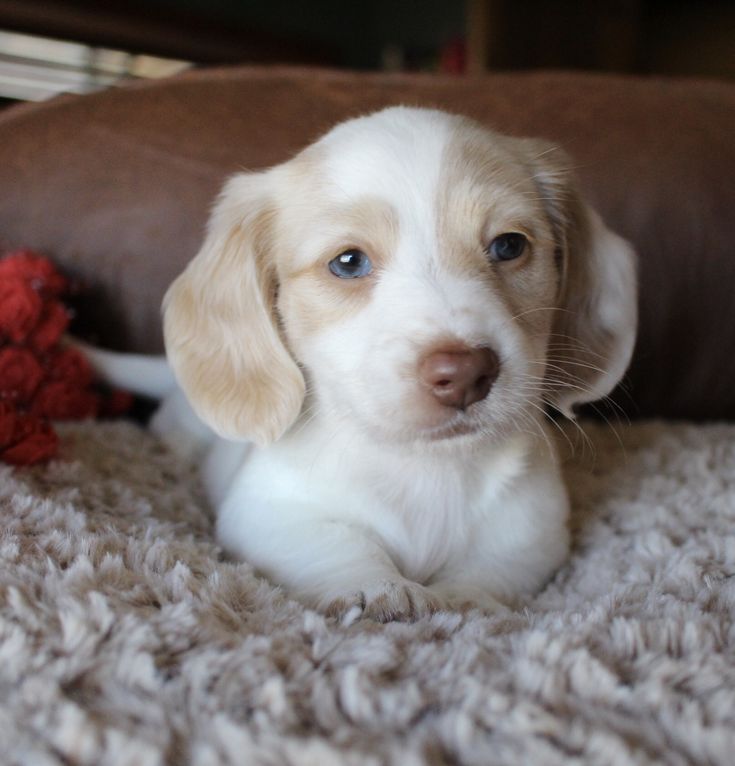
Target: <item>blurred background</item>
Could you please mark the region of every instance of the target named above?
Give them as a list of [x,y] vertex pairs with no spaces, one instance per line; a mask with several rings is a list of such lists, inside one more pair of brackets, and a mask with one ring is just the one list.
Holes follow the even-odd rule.
[[369,3],[331,0],[0,0],[0,105],[27,100],[41,100],[62,92],[87,92],[112,86],[126,79],[164,77],[195,66],[243,63],[309,65],[371,70],[443,72],[457,77],[489,71],[547,68],[735,79],[735,3],[731,0],[485,0],[373,0]]

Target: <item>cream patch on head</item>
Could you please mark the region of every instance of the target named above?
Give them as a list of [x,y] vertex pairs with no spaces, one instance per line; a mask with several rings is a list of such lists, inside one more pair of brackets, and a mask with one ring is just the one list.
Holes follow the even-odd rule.
[[[554,255],[556,245],[553,229],[546,213],[542,192],[535,183],[524,143],[519,140],[491,133],[467,121],[459,120],[445,149],[437,200],[437,233],[443,266],[449,271],[484,280],[495,297],[512,313],[539,330],[549,325],[559,290],[559,277]],[[513,261],[493,262],[487,252],[494,238],[508,233],[521,233],[528,241],[522,256]]]
[[[287,215],[279,234],[277,249],[293,254],[280,268],[279,308],[288,336],[297,342],[307,335],[318,333],[327,327],[341,323],[365,306],[380,275],[388,266],[396,249],[399,231],[397,214],[390,204],[378,198],[365,197],[347,204],[325,201],[320,205],[315,199],[310,205],[305,204],[293,217]],[[330,263],[341,254],[351,250],[361,251],[370,262],[370,272],[367,276],[342,280],[330,270]],[[301,231],[309,232],[302,238]]]
[[[446,114],[422,109],[422,120],[416,124],[416,111],[399,107],[341,124],[282,169],[288,196],[281,204],[282,214],[278,229],[277,251],[279,260],[279,307],[287,334],[295,350],[305,338],[353,320],[373,302],[377,285],[395,271],[418,274],[426,270],[427,259],[436,256],[434,193],[438,179],[443,148],[448,132]],[[329,261],[352,247],[365,252],[373,267],[370,276],[351,280],[340,279],[328,270]]]

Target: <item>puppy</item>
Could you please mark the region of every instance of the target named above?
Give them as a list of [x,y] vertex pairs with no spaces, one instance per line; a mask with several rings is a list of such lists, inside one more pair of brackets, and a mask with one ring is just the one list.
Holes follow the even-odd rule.
[[264,172],[238,174],[227,183],[213,212],[203,248],[171,286],[163,303],[166,352],[178,383],[199,419],[226,442],[215,442],[188,416],[181,392],[167,397],[156,427],[179,445],[183,437],[207,452],[202,461],[209,490],[218,506],[217,532],[222,545],[311,606],[351,621],[361,615],[381,620],[416,618],[436,610],[471,605],[492,609],[538,590],[566,558],[568,499],[548,432],[547,406],[573,417],[573,406],[605,397],[622,377],[631,356],[636,328],[635,254],[579,197],[563,153],[546,142],[500,136],[466,119],[438,111],[398,107],[342,123],[291,160]]

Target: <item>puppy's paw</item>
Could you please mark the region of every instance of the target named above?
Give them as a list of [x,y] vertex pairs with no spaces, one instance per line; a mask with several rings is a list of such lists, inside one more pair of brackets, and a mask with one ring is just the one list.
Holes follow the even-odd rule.
[[443,600],[421,585],[407,580],[401,581],[386,581],[364,586],[360,590],[350,591],[327,600],[322,607],[326,614],[337,618],[344,624],[348,625],[361,618],[373,619],[380,622],[401,621],[413,621],[441,610],[445,606]]

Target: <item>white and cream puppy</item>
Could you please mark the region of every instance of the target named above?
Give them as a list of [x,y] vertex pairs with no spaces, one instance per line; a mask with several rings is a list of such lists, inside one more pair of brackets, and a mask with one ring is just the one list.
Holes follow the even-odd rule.
[[[198,417],[224,441],[214,443],[200,430],[205,480],[217,505],[219,542],[309,605],[346,618],[412,619],[438,609],[475,605],[488,609],[539,589],[567,557],[568,498],[548,433],[547,406],[572,417],[573,406],[605,397],[623,376],[632,352],[636,326],[635,254],[580,198],[562,152],[546,142],[502,136],[464,118],[432,110],[398,107],[344,122],[289,161],[266,171],[240,174],[228,181],[212,214],[204,246],[169,289],[163,306],[167,355],[179,385]],[[193,436],[179,392],[173,393],[163,407],[157,425],[174,443]]]

